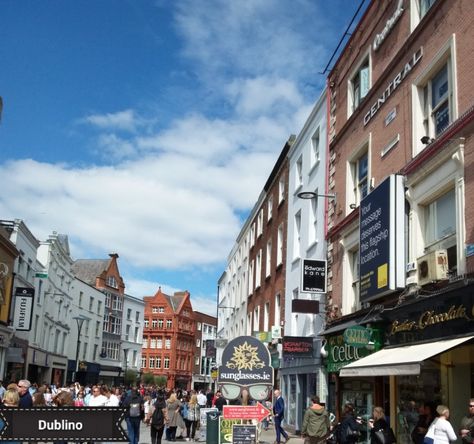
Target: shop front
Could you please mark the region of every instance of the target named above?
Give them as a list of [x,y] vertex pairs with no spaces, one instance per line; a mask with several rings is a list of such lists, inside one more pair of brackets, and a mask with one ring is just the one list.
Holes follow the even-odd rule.
[[351,363],[355,363],[362,359],[375,353],[381,348],[383,341],[383,327],[367,327],[359,325],[354,321],[345,325],[337,334],[329,335],[330,329],[325,332],[327,342],[325,348],[327,353],[326,366],[328,375],[329,395],[328,408],[339,420],[345,404],[351,402],[354,406],[356,415],[366,421],[370,416],[373,407],[384,403],[388,396],[388,379],[365,376],[350,378],[340,378],[341,369]]
[[420,297],[393,310],[385,312],[388,325],[386,333],[387,347],[369,356],[364,357],[341,368],[340,373],[343,380],[351,381],[363,378],[388,378],[390,390],[390,411],[394,413],[390,417],[392,427],[397,430],[398,442],[405,443],[411,442],[410,435],[417,421],[419,408],[425,403],[444,404],[450,408],[450,420],[456,430],[466,412],[469,399],[474,393],[474,299],[472,295],[474,285],[462,283],[451,289],[428,297]]

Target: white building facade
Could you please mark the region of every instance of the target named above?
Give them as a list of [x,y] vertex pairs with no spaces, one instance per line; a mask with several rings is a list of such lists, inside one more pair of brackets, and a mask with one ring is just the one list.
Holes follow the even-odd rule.
[[143,330],[144,310],[145,304],[143,300],[126,294],[124,294],[123,320],[122,324],[123,328],[122,333],[123,370],[125,375],[127,370],[132,370],[136,372],[139,372],[141,368],[141,355],[143,339]]
[[[323,92],[289,151],[288,217],[287,236],[285,317],[285,337],[300,338],[312,338],[312,357],[283,354],[280,372],[280,382],[283,394],[287,401],[285,417],[288,424],[296,430],[301,430],[304,409],[310,404],[311,395],[318,394],[323,402],[327,397],[327,386],[325,370],[322,366],[320,352],[322,339],[318,334],[323,330],[325,315],[325,293],[302,292],[302,269],[304,260],[326,261],[325,229],[326,225],[326,211],[332,207],[331,198],[327,198],[326,183],[326,156],[327,132],[325,91]],[[309,199],[297,196],[302,192],[313,193],[313,197]],[[319,302],[319,314],[317,309],[314,301]],[[295,300],[299,303],[300,308],[296,308]],[[308,309],[311,313],[303,312]]]

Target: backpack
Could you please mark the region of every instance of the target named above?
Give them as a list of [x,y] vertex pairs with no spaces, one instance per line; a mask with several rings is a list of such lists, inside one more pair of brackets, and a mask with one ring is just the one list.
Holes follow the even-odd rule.
[[130,403],[129,412],[129,416],[132,417],[140,417],[141,415],[141,407],[140,403]]
[[161,407],[156,406],[152,415],[151,419],[151,423],[153,427],[160,429],[164,427],[164,416],[163,411]]

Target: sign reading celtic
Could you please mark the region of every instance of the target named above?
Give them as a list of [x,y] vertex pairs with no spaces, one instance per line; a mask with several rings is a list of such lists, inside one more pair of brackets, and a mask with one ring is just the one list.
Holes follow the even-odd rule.
[[273,385],[273,369],[270,364],[271,358],[268,348],[260,341],[254,337],[250,336],[243,336],[234,339],[228,343],[222,354],[222,365],[219,366],[217,382],[221,389],[223,396],[227,399],[237,399],[242,393],[242,389],[246,388],[250,397],[256,400],[265,400],[271,392]]

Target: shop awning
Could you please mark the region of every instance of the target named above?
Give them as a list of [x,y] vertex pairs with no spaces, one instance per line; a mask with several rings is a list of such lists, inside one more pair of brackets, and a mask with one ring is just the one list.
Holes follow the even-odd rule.
[[378,376],[401,375],[416,375],[420,373],[421,365],[423,361],[448,350],[472,339],[474,335],[460,338],[392,348],[386,348],[349,364],[343,367],[340,371],[340,376],[346,377],[357,376]]

